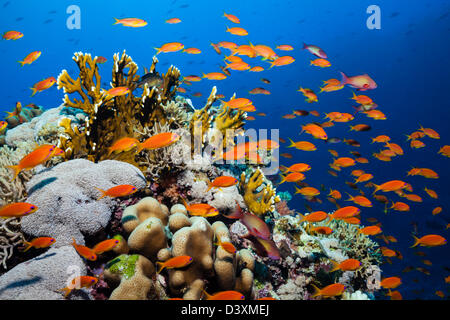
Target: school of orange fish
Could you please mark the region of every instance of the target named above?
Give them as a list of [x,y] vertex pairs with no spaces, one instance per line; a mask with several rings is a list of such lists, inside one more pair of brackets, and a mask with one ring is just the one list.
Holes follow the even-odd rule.
[[[404,202],[390,199],[386,196],[394,194],[411,202],[422,202],[421,196],[413,193],[413,185],[401,180],[389,180],[379,176],[379,185],[372,182],[375,178],[373,174],[358,168],[346,173],[347,168],[370,162],[357,151],[351,151],[352,157],[340,156],[336,150],[328,149],[333,158],[328,173],[333,176],[352,175],[356,180],[346,184],[359,192],[358,196],[347,194],[355,206],[341,206],[342,194],[331,187],[326,199],[337,206],[337,210],[330,215],[323,211],[314,211],[304,216],[299,213],[310,232],[321,234],[329,234],[333,232],[329,227],[313,225],[318,222],[337,219],[356,225],[361,224],[361,207],[373,207],[372,201],[359,186],[363,183],[365,188],[373,189],[371,196],[377,201],[384,204],[386,213],[390,210],[403,212],[411,210],[411,206]],[[207,73],[202,76],[192,75],[184,76],[183,83],[188,86],[205,78],[209,80],[223,80],[232,75],[230,70],[237,71],[262,72],[266,69],[260,65],[251,66],[240,57],[261,58],[263,62],[270,63],[269,68],[287,66],[296,60],[288,55],[280,56],[269,46],[261,44],[255,45],[251,43],[239,45],[233,42],[221,41],[210,45],[221,56],[224,50],[228,50],[224,57],[225,67],[220,67],[221,71]],[[315,139],[332,143],[341,142],[336,138],[329,138],[324,128],[332,127],[336,124],[353,121],[360,113],[374,120],[387,120],[386,114],[377,109],[378,105],[367,95],[357,94],[353,91],[352,99],[358,104],[354,114],[336,111],[324,113],[326,122],[312,122],[301,126],[301,133],[309,134]],[[307,163],[296,163],[288,167],[281,166],[281,183],[295,183],[296,194],[303,196],[307,201],[323,203],[318,197],[322,191],[305,183],[305,173],[312,168]],[[109,153],[128,151],[135,148],[138,153],[144,149],[153,150],[166,147],[177,142],[180,137],[173,133],[161,133],[141,142],[133,138],[122,138],[109,147]],[[232,219],[240,219],[274,259],[279,258],[276,248],[270,239],[270,231],[265,222],[249,212],[245,212],[237,205],[236,212],[225,217]],[[326,79],[318,94],[338,91],[348,86],[360,92],[376,89],[378,85],[368,74],[349,76],[341,72],[341,79]],[[257,150],[263,148],[270,150],[281,147],[274,140],[241,143],[221,155],[220,160],[239,160],[243,158],[261,163]],[[41,145],[27,155],[16,165],[10,167],[14,173],[14,180],[22,170],[29,170],[64,152],[55,145]],[[376,159],[387,162],[404,154],[404,150],[387,135],[379,135],[372,138],[372,143],[384,143],[384,149],[371,155]],[[81,256],[88,260],[96,260],[98,255],[113,249],[120,241],[116,239],[110,239],[100,242],[92,249],[76,243],[74,238],[73,246]],[[0,218],[20,217],[31,214],[38,209],[35,205],[23,202],[9,204],[0,208]],[[440,139],[439,135],[434,129],[421,127],[407,136],[411,149],[424,148],[423,138]],[[398,242],[393,235],[384,235],[380,224],[376,218],[367,217],[366,221],[377,224],[359,228],[358,233],[381,238],[386,244]],[[326,68],[332,66],[325,51],[316,45],[304,44],[302,49],[317,57],[309,62],[311,66]],[[184,198],[183,203],[191,216],[215,217],[219,212],[216,208],[204,203],[188,204]],[[445,245],[447,240],[439,234],[426,234],[415,238],[411,248],[419,246],[430,247]],[[136,187],[129,185],[120,185],[106,190],[96,188],[101,194],[98,200],[104,197],[125,197],[138,191]],[[380,286],[388,290],[387,294],[393,300],[402,299],[401,293],[395,289],[403,283],[398,275],[382,279]],[[183,43],[171,42],[156,48],[156,54],[182,51],[188,54],[202,54],[201,49],[191,47],[186,49]],[[248,112],[255,112],[256,108],[250,99],[233,97],[228,101],[221,100],[223,106]],[[165,269],[185,267],[193,261],[191,256],[178,256],[163,262],[157,262],[158,274]],[[316,288],[313,296],[332,297],[341,295],[345,289],[344,285],[336,283],[323,288]],[[67,297],[75,288],[75,283],[81,283],[81,287],[88,288],[97,283],[98,277],[82,276],[72,280],[71,285],[62,289]],[[205,298],[209,300],[241,300],[245,297],[237,291],[224,291],[210,295],[204,291]],[[24,242],[24,251],[34,248],[45,248],[54,244],[55,238],[41,237]],[[224,188],[236,185],[239,181],[233,177],[221,176],[210,182],[208,190],[212,188]],[[360,267],[360,261],[353,259],[349,259],[335,264],[331,271],[354,271]],[[290,144],[285,147],[305,151],[317,151],[315,143],[304,140],[296,142],[289,138]],[[295,110],[281,117],[285,119],[294,119],[311,115],[318,118],[321,114],[316,110]],[[413,168],[407,172],[407,176],[419,175],[431,179],[440,178],[436,172],[428,168]],[[115,19],[116,23],[128,27],[143,27],[147,25],[147,21],[137,18]],[[49,88],[57,81],[53,76],[34,84],[31,95]],[[300,87],[298,90],[309,104],[318,103],[318,96],[312,89]],[[107,99],[127,94],[131,91],[124,86],[106,90]],[[382,245],[381,252],[390,264],[390,258],[402,258],[402,253]],[[19,62],[22,66],[33,63],[42,53],[36,50]],[[242,27],[227,27],[226,32],[241,37],[250,34]],[[236,249],[232,243],[217,239],[216,245],[220,246],[229,253],[235,253]],[[4,40],[18,40],[24,35],[17,31],[8,31],[2,35]],[[370,131],[372,126],[365,124],[356,124],[349,127],[351,131]],[[270,91],[257,86],[247,93],[253,95],[257,94],[270,95]],[[445,145],[438,150],[439,154],[450,158],[450,145]],[[240,24],[240,20],[234,15],[225,13],[224,17],[234,24]],[[294,46],[282,44],[274,49],[281,51],[294,51]],[[437,192],[425,186],[426,195],[438,200]],[[18,102],[14,111],[7,116],[20,116],[22,105]],[[359,148],[360,143],[353,139],[344,139],[343,143]],[[183,21],[178,18],[167,19],[166,24],[177,24]],[[435,215],[442,213],[442,207],[436,206],[430,214]],[[7,121],[0,121],[0,134],[7,128]],[[294,157],[291,153],[280,153],[284,157],[290,159]],[[97,57],[97,63],[107,62],[105,57]],[[436,296],[444,297],[443,291],[435,291]],[[186,88],[179,87],[177,92],[186,93]],[[270,80],[261,78],[262,83],[271,84]],[[418,267],[414,269],[427,273],[426,269]],[[256,120],[253,116],[248,115],[246,120]],[[412,271],[413,267],[406,267],[404,272]],[[431,261],[423,260],[424,264],[431,265]],[[443,279],[449,284],[450,275]],[[202,96],[199,91],[192,96]],[[257,116],[267,116],[262,111]],[[287,142],[280,137],[282,143]],[[423,256],[424,252],[416,252]]]

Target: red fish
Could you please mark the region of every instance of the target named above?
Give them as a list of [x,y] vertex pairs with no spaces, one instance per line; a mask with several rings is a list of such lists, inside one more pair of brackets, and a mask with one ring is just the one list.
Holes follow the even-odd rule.
[[29,88],[33,91],[31,96],[33,96],[38,92],[40,92],[49,88],[58,81],[53,77],[50,77],[48,78],[36,83],[32,88]]
[[137,188],[131,185],[123,184],[125,185],[119,185],[111,188],[107,190],[103,190],[99,188],[95,187],[96,189],[102,193],[102,195],[96,200],[99,200],[107,196],[110,197],[121,197],[129,195],[135,193],[137,190]]
[[23,170],[30,170],[38,165],[43,163],[50,159],[54,154],[56,147],[55,145],[44,144],[36,148],[36,149],[25,156],[20,160],[18,165],[6,166],[14,171],[14,176],[11,181],[15,179],[19,173]]
[[105,240],[95,245],[93,249],[92,249],[95,254],[101,254],[107,251],[109,251],[111,250],[119,244],[120,240],[116,239],[107,239],[109,240]]
[[341,85],[348,85],[353,88],[355,88],[359,91],[364,91],[377,88],[377,85],[373,79],[372,80],[368,74],[367,74],[350,77],[348,77],[345,73],[341,72],[342,79],[341,81]]
[[210,295],[205,291],[203,290],[207,300],[243,300],[246,298],[245,297],[242,293],[235,291],[223,291]]
[[94,252],[93,249],[91,249],[85,246],[77,244],[75,239],[73,238],[72,237],[73,241],[72,245],[81,256],[88,260],[93,261],[97,260],[97,256]]
[[38,209],[38,207],[32,204],[24,202],[20,202],[16,203],[13,203],[5,205],[0,208],[0,217],[6,218],[15,217],[20,217],[28,215],[34,212]]
[[74,278],[70,283],[70,285],[62,289],[58,290],[59,291],[64,291],[65,293],[65,297],[66,297],[75,289],[87,288],[91,287],[97,283],[98,282],[98,278],[90,276],[81,276]]
[[159,273],[165,268],[168,269],[176,268],[180,268],[184,267],[188,265],[193,261],[192,257],[185,255],[181,256],[177,256],[172,258],[164,262],[156,262],[156,263],[159,268],[160,269],[156,272]]
[[33,247],[36,248],[46,248],[50,246],[55,243],[55,239],[51,237],[38,237],[40,238],[35,238],[29,242],[28,241],[24,241],[25,248],[24,248],[23,252],[25,252],[29,250],[29,249]]

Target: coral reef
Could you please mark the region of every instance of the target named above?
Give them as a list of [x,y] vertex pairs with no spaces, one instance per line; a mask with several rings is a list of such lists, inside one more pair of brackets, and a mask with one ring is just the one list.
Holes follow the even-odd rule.
[[131,184],[138,188],[146,187],[146,181],[138,169],[126,163],[112,160],[106,160],[96,164],[84,159],[76,159],[61,163],[50,169],[45,169],[37,172],[27,184],[28,202],[36,205],[39,209],[34,214],[23,217],[21,223],[23,232],[36,237],[41,236],[50,236],[56,239],[55,246],[70,245],[74,237],[78,243],[84,244],[84,235],[94,234],[105,228],[110,219],[115,199],[107,197],[97,201],[100,193],[95,187],[106,190],[116,185],[125,184]]
[[[0,277],[0,300],[59,300],[63,299],[63,294],[57,290],[64,288],[75,277],[81,275],[86,275],[86,268],[81,258],[72,246],[65,246],[57,248],[52,248],[38,256],[16,266]],[[75,291],[70,296],[71,299],[93,299],[89,296],[89,292],[84,289]]]
[[[129,295],[117,292],[123,292],[124,274],[128,274],[127,279],[133,278],[134,271],[124,271],[129,269],[135,270],[137,265],[135,261],[139,259],[146,261],[148,273],[140,272],[138,277],[145,275],[148,280],[144,279],[138,290],[140,299],[151,299],[152,293],[160,298],[162,294],[160,288],[167,283],[168,293],[172,296],[181,296],[185,299],[200,299],[203,290],[210,286],[222,290],[238,290],[247,295],[251,295],[253,283],[254,258],[251,252],[245,249],[240,250],[234,255],[226,251],[220,247],[214,248],[214,237],[219,237],[223,241],[232,241],[227,227],[223,222],[217,221],[211,225],[204,217],[188,217],[185,207],[179,204],[172,206],[170,210],[152,197],[147,197],[142,199],[137,203],[125,209],[122,218],[124,230],[128,237],[125,244],[126,249],[116,247],[115,252],[123,254],[107,263],[105,278],[113,286],[117,286],[111,297],[129,299]],[[168,280],[162,280],[160,275],[158,281],[153,280],[154,269],[152,262],[165,261],[172,257],[186,255],[193,257],[193,262],[185,268],[168,270]],[[121,281],[115,269],[120,269]],[[119,267],[120,263],[128,267]]]

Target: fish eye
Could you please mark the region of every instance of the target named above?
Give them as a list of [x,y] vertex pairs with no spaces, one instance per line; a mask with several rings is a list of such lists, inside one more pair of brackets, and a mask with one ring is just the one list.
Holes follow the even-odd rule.
[[137,188],[133,187],[132,190],[135,190]]
[[31,206],[30,209],[33,210],[35,209],[35,206]]
[[50,242],[54,242],[55,240],[56,239],[51,239]]

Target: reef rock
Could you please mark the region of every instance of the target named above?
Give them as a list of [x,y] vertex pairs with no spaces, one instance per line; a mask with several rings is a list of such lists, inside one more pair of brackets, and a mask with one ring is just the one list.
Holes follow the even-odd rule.
[[117,185],[130,184],[138,188],[146,187],[146,181],[139,169],[127,163],[111,160],[107,160],[97,163],[82,159],[76,159],[67,162],[61,163],[50,169],[39,170],[27,184],[28,197],[27,202],[34,204],[39,208],[36,212],[23,218],[21,223],[23,232],[36,237],[43,236],[50,236],[56,238],[55,247],[70,245],[74,237],[79,244],[84,244],[83,234],[94,235],[108,225],[116,199],[108,197],[98,200],[101,194],[95,187],[105,190]]
[[[65,287],[75,277],[81,275],[86,275],[86,268],[81,258],[72,246],[65,246],[58,248],[51,248],[44,253],[32,259],[18,265],[0,277],[0,300],[60,300],[64,299],[64,294],[59,290]],[[82,290],[74,290],[67,298],[77,300],[84,299],[82,300],[92,299],[86,291]]]

